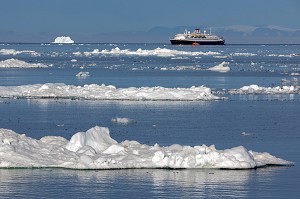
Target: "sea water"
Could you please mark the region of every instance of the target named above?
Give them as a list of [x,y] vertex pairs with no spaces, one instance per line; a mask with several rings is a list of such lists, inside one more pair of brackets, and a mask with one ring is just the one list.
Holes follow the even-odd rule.
[[[205,169],[183,170],[144,169],[122,170],[85,170],[43,169],[0,169],[0,198],[55,198],[59,197],[74,198],[130,198],[169,197],[173,198],[204,197],[231,197],[254,198],[262,197],[281,198],[294,198],[299,195],[300,171],[298,166],[299,136],[299,94],[286,95],[226,95],[228,100],[214,101],[176,102],[168,101],[107,101],[68,99],[0,99],[0,128],[7,128],[37,139],[47,135],[56,135],[70,139],[74,133],[86,130],[96,125],[109,127],[112,137],[119,142],[128,139],[151,145],[157,143],[162,146],[167,146],[175,143],[185,145],[215,144],[218,149],[225,149],[241,145],[256,151],[265,151],[282,158],[295,162],[295,167],[270,167],[251,170],[221,170]],[[189,87],[195,85],[205,85],[217,91],[224,89],[239,88],[246,85],[255,84],[262,86],[276,86],[282,84],[282,79],[293,80],[291,74],[300,71],[299,45],[273,45],[269,46],[257,45],[237,45],[193,47],[175,46],[164,44],[78,44],[71,45],[13,44],[3,44],[0,49],[13,49],[22,53],[0,55],[0,61],[12,58],[32,63],[42,63],[50,66],[46,68],[10,68],[0,69],[0,86],[6,86],[45,83],[63,83],[73,85],[96,84],[110,84],[125,88],[132,86],[139,87],[144,86]],[[227,74],[203,70],[218,64],[227,60],[231,69]],[[127,124],[119,124],[112,121],[116,117],[133,119],[135,122]],[[93,53],[94,49],[109,50],[110,54],[83,55],[85,51]],[[76,74],[81,71],[89,72],[91,76],[77,79]],[[25,49],[39,53],[39,55],[24,53]],[[193,67],[188,70],[179,70],[180,66]],[[176,51],[163,53],[156,48]],[[121,50],[129,49],[125,52],[114,51],[117,47]]]

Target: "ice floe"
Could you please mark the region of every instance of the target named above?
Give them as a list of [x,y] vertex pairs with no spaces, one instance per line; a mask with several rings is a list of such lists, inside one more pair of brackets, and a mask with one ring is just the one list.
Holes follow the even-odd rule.
[[217,150],[214,145],[210,146],[203,145],[195,146],[183,146],[178,144],[174,144],[170,146],[160,146],[156,144],[152,146],[141,144],[136,141],[130,141],[126,140],[119,143],[110,137],[110,133],[108,128],[96,126],[84,132],[79,132],[73,135],[69,141],[62,137],[54,136],[47,136],[38,140],[28,137],[24,134],[20,134],[8,129],[0,129],[0,168],[47,168],[52,167],[59,168],[82,169],[106,169],[161,168],[184,168],[188,169],[193,168],[245,169],[250,169],[270,165],[282,165],[289,166],[294,163],[273,156],[266,152],[260,153],[252,151],[248,151],[245,147],[241,146],[223,150]]
[[173,67],[163,67],[159,69],[163,71],[170,70],[175,70],[179,71],[184,70],[204,70],[197,66],[175,66]]
[[189,88],[167,88],[158,86],[156,87],[140,87],[118,88],[112,85],[107,86],[103,84],[101,85],[93,84],[81,86],[68,85],[61,83],[49,83],[45,84],[35,84],[31,85],[11,86],[0,86],[0,97],[6,97],[11,98],[15,97],[24,98],[57,98],[82,99],[105,100],[154,100],[185,101],[208,100],[219,100],[224,98],[213,95],[211,89],[204,86],[193,86]]
[[48,66],[44,64],[40,63],[28,63],[24,61],[12,58],[11,59],[7,59],[7,60],[0,61],[0,68],[47,68]]
[[114,123],[123,125],[127,125],[131,124],[136,123],[136,121],[132,119],[128,118],[123,118],[115,117],[117,118],[113,118],[111,121]]
[[218,72],[224,72],[222,73],[228,72],[230,71],[229,62],[223,62],[215,66],[211,67],[207,69],[202,68],[199,66],[181,66],[167,67],[163,67],[159,69],[161,70],[175,70],[179,71],[184,70],[208,70]]
[[230,55],[235,56],[247,56],[245,57],[253,56],[257,56],[257,54],[253,53],[233,53]]
[[214,52],[210,51],[206,52],[202,52],[184,51],[173,50],[165,48],[158,48],[151,50],[144,50],[140,48],[135,51],[128,49],[121,50],[119,47],[115,47],[110,50],[104,49],[105,50],[94,49],[93,51],[80,53],[82,52],[74,52],[73,55],[78,56],[88,56],[107,55],[128,55],[147,56],[158,56],[165,57],[184,56],[191,56],[208,55],[206,56],[213,55],[217,55],[221,54],[218,52]]
[[40,56],[40,53],[35,52],[37,51],[28,50],[24,50],[20,51],[13,49],[1,49],[0,52],[1,55],[11,55],[26,54],[30,54],[30,55],[35,57]]
[[80,71],[77,75],[76,73],[76,77],[79,78],[83,79],[88,77],[91,75],[89,74],[91,73],[87,72]]
[[222,63],[207,69],[207,70],[219,72],[224,72],[222,73],[228,72],[230,71],[229,62],[225,62],[226,61],[222,62]]
[[256,85],[250,85],[248,86],[244,86],[238,89],[233,89],[229,90],[229,93],[232,94],[292,94],[298,92],[299,90],[298,88],[292,85],[293,86],[285,86],[267,87],[263,87]]
[[67,44],[71,44],[75,42],[68,36],[59,36],[61,37],[56,37],[54,42],[52,43]]

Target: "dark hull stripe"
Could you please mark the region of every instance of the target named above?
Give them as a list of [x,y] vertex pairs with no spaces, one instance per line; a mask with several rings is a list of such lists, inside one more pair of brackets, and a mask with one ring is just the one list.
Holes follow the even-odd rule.
[[224,45],[225,43],[225,41],[224,40],[218,41],[220,40],[216,41],[196,41],[180,40],[170,40],[171,44],[176,45],[192,45],[194,43],[198,43],[200,45]]

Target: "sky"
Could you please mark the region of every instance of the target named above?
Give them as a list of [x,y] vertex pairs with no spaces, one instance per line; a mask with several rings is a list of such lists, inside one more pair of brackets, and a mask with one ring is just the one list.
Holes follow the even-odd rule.
[[178,26],[209,26],[218,27],[236,25],[275,25],[295,29],[300,29],[300,0],[0,0],[0,42],[29,42],[37,40],[48,40],[59,34],[72,36],[75,35],[82,39],[105,33],[109,33],[129,31],[148,31],[154,27],[165,27],[172,28]]

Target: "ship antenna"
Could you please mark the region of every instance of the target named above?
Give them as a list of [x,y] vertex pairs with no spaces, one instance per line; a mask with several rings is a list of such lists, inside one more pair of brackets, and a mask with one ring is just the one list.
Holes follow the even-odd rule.
[[210,28],[210,36],[211,34],[211,26]]

